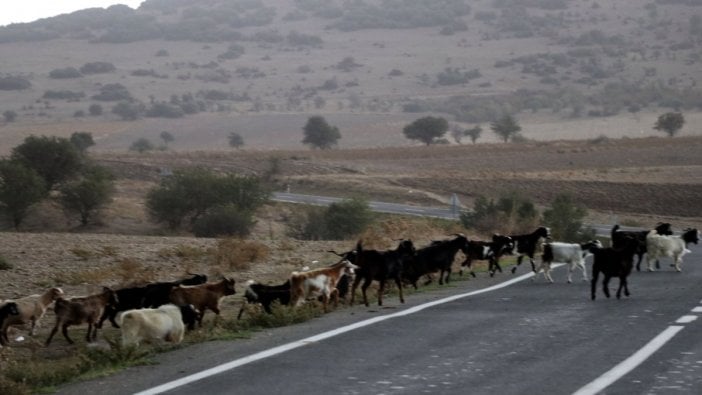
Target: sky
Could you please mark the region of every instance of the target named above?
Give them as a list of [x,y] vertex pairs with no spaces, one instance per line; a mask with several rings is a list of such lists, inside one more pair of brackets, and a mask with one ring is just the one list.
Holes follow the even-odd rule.
[[39,19],[58,15],[88,8],[100,7],[105,8],[115,4],[124,4],[132,8],[137,8],[145,0],[0,0],[0,27],[12,23],[31,22]]

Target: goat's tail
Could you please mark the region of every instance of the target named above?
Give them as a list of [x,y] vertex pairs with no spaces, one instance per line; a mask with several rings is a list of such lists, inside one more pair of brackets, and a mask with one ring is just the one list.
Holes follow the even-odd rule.
[[362,247],[362,240],[357,241],[356,250],[359,254],[361,252],[363,248]]

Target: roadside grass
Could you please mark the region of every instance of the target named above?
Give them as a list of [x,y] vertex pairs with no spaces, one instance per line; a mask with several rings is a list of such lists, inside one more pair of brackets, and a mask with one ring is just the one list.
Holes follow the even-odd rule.
[[[228,303],[234,312],[226,317],[212,317],[205,321],[201,327],[187,333],[184,343],[176,345],[161,343],[145,343],[138,347],[122,347],[119,330],[105,327],[101,332],[101,341],[95,344],[87,344],[83,338],[74,334],[75,346],[58,343],[47,348],[37,339],[31,339],[21,346],[0,348],[0,395],[18,395],[53,392],[60,385],[107,376],[130,367],[154,364],[156,354],[183,348],[189,345],[210,341],[235,341],[252,337],[258,331],[305,322],[323,315],[321,303],[312,301],[296,308],[274,304],[271,314],[266,314],[260,306],[246,304]],[[449,285],[439,285],[436,279],[429,284],[421,286],[417,291],[407,286],[407,295],[455,287],[471,279],[471,275],[460,276],[454,272]],[[119,271],[127,272],[136,270],[133,261],[120,264],[110,275],[119,277]],[[476,262],[473,267],[476,274],[487,275],[487,262]],[[77,278],[85,279],[93,276],[104,277],[100,272],[88,271]],[[349,307],[347,301],[341,300],[335,309],[331,303],[330,309],[342,310]],[[397,297],[397,289],[391,285],[386,292],[388,297]],[[369,299],[372,300],[377,288],[375,284],[369,290]],[[503,259],[505,267],[513,264],[514,258]],[[242,319],[236,318],[239,309],[243,309]]]

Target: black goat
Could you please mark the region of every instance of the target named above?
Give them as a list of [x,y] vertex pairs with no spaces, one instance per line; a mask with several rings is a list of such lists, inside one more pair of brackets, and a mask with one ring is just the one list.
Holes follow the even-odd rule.
[[170,299],[170,292],[172,288],[181,285],[186,285],[186,286],[203,284],[207,282],[207,276],[200,274],[192,274],[192,277],[170,282],[159,282],[147,284],[142,307],[149,308],[156,308],[165,304],[172,303]]
[[[14,302],[8,302],[3,304],[0,308],[0,327],[1,329],[4,325],[6,318],[11,315],[19,315],[18,305]],[[7,344],[7,341],[2,341],[2,344]],[[5,339],[0,339],[1,341]]]
[[[618,248],[622,248],[627,238],[632,238],[636,240],[637,244],[637,248],[635,254],[639,257],[636,266],[637,271],[640,271],[640,266],[643,256],[647,251],[646,237],[650,230],[638,231],[625,231],[619,230],[619,225],[614,225],[611,231],[611,247]],[[659,235],[672,235],[673,233],[671,223],[658,223],[656,227],[654,228]],[[659,262],[656,260],[656,268],[660,268]]]
[[405,272],[403,276],[416,290],[418,279],[422,276],[439,271],[439,284],[448,283],[450,279],[451,270],[456,253],[466,247],[468,243],[466,236],[457,233],[453,239],[433,242],[427,246],[417,250],[413,257],[405,266]]
[[120,327],[115,320],[117,313],[123,311],[134,309],[144,308],[144,302],[147,291],[146,285],[141,287],[132,287],[119,289],[115,291],[118,301],[118,303],[114,305],[107,305],[97,325],[98,328],[102,328],[104,322],[107,318],[115,329]]
[[375,250],[364,250],[360,240],[357,244],[355,261],[351,261],[359,268],[355,270],[355,277],[352,285],[350,305],[354,303],[356,287],[357,288],[362,279],[363,281],[361,288],[365,306],[369,306],[366,290],[374,280],[379,282],[378,299],[378,305],[382,307],[382,299],[385,287],[385,284],[388,279],[394,279],[398,289],[401,303],[404,303],[404,299],[402,285],[402,274],[404,261],[415,253],[415,249],[411,240],[404,240],[399,243],[398,247],[394,250],[379,251]]
[[[529,234],[515,235],[510,235],[510,236],[514,242],[514,246],[518,255],[517,262],[515,266],[510,270],[514,274],[525,256],[529,257],[532,269],[532,271],[536,271],[534,260],[534,256],[541,244],[541,239],[550,239],[550,229],[542,226],[538,228],[533,232]],[[492,271],[491,275],[495,273]]]
[[633,259],[638,247],[638,239],[630,237],[623,240],[623,247],[619,248],[608,247],[591,249],[594,258],[593,261],[591,287],[591,299],[595,301],[596,295],[596,289],[599,273],[602,272],[604,276],[603,283],[603,292],[609,299],[610,295],[608,285],[610,278],[617,276],[620,280],[616,298],[620,299],[622,290],[627,297],[630,295],[628,288],[627,278],[633,269]]
[[459,274],[463,275],[463,268],[467,267],[473,277],[477,277],[472,269],[472,260],[485,260],[489,261],[488,270],[491,271],[501,270],[498,261],[501,256],[508,252],[512,251],[513,247],[513,240],[508,236],[494,234],[491,241],[486,241],[470,240],[462,250],[465,256],[465,260],[461,264],[461,268]]
[[243,313],[246,304],[260,303],[263,307],[265,312],[270,314],[272,313],[271,306],[275,301],[284,306],[290,305],[291,290],[290,287],[290,280],[288,280],[284,283],[279,285],[267,285],[258,283],[250,282],[244,294],[245,299],[236,319],[240,319]]

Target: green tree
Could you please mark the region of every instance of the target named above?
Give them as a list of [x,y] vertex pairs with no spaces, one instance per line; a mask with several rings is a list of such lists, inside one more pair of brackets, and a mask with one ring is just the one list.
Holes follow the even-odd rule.
[[519,125],[514,117],[510,115],[504,115],[504,116],[490,124],[491,130],[501,138],[505,143],[514,138],[518,135],[522,128]]
[[76,146],[67,139],[58,137],[36,136],[33,135],[26,138],[22,144],[13,148],[11,158],[34,170],[44,179],[47,189],[51,190],[59,183],[69,178],[78,173],[83,163],[83,157]]
[[162,131],[160,134],[160,138],[163,140],[165,147],[169,147],[168,146],[169,143],[174,141],[176,139],[175,138],[170,132],[166,131]]
[[470,138],[473,144],[477,143],[476,142],[480,137],[482,133],[482,129],[479,125],[465,131],[464,134]]
[[17,161],[5,160],[0,160],[0,206],[15,228],[17,229],[27,214],[28,208],[42,200],[47,194],[46,185],[43,178],[34,170]]
[[239,134],[235,132],[231,132],[228,137],[230,146],[237,149],[243,146],[244,142],[243,137]]
[[231,204],[239,210],[253,213],[261,205],[267,201],[269,193],[258,178],[232,175],[219,175],[209,170],[202,168],[191,168],[177,171],[171,176],[164,178],[159,185],[148,192],[146,200],[147,211],[152,219],[158,223],[165,223],[172,229],[178,229],[186,220],[191,225],[204,215],[216,207],[221,207]]
[[583,220],[587,215],[587,209],[575,203],[570,195],[562,194],[555,197],[550,208],[545,210],[543,214],[544,221],[544,225],[550,227],[552,236],[555,240],[570,242],[582,241],[582,236]]
[[659,131],[663,131],[668,134],[669,137],[674,137],[682,128],[685,122],[683,114],[674,112],[669,112],[659,116],[653,128]]
[[234,204],[226,204],[226,205],[214,207],[193,223],[193,232],[196,237],[211,237],[232,236],[243,237],[248,236],[256,223],[252,212],[247,210],[242,210]]
[[302,143],[318,149],[329,149],[336,145],[341,136],[338,128],[328,124],[324,117],[320,116],[314,116],[309,118],[303,129],[304,133],[304,138]]
[[448,131],[449,125],[445,118],[428,116],[416,120],[403,128],[403,132],[407,139],[417,140],[426,144],[427,146],[434,143]]
[[121,101],[111,108],[113,113],[119,116],[124,120],[135,120],[139,119],[145,110],[143,104],[132,103],[128,101]]
[[87,132],[75,132],[70,136],[70,141],[81,153],[85,153],[88,148],[95,145],[93,138],[91,133]]
[[129,149],[131,151],[136,151],[140,153],[153,150],[154,146],[152,142],[146,138],[139,138],[132,143]]
[[97,116],[102,115],[103,111],[103,107],[99,104],[94,104],[96,103],[92,104],[91,104],[88,109],[90,115],[95,116]]
[[98,166],[86,167],[78,177],[63,184],[59,189],[60,194],[58,200],[66,212],[78,214],[82,225],[87,225],[91,219],[95,217],[98,212],[111,201],[114,191],[114,179],[111,173],[105,168]]
[[474,207],[472,211],[463,211],[460,216],[460,220],[463,226],[486,232],[493,232],[497,231],[506,233],[521,232],[532,228],[539,221],[540,217],[539,213],[532,201],[523,197],[519,193],[513,192],[499,196],[497,201],[480,196],[474,201]]

